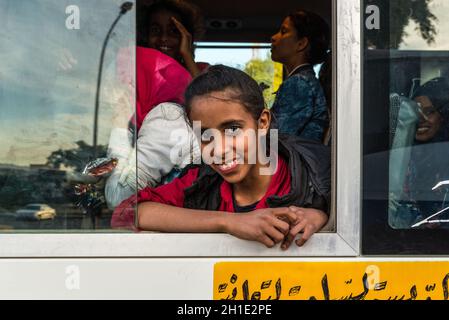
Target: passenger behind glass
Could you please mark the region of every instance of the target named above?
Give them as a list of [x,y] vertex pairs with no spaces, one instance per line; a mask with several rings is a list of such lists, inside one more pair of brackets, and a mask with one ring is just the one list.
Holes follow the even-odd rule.
[[208,65],[203,63],[195,63],[194,58],[194,41],[203,32],[202,19],[198,8],[190,3],[180,0],[160,0],[147,7],[143,7],[139,16],[138,23],[138,45],[153,48],[175,59],[187,69],[194,78]]
[[[420,105],[420,114],[416,129],[415,140],[411,152],[401,204],[396,213],[397,217],[390,217],[390,225],[400,228],[410,227],[444,208],[448,203],[443,203],[446,195],[444,189],[432,191],[433,186],[444,180],[449,180],[449,129],[449,80],[445,78],[436,78],[429,81],[417,89],[413,95],[414,99]],[[441,219],[441,216],[434,219]],[[431,226],[428,223],[425,227]]]
[[319,16],[311,12],[300,10],[285,18],[279,32],[272,37],[272,60],[283,64],[288,74],[287,78],[278,91],[272,110],[281,133],[295,135],[307,139],[322,142],[324,137],[324,131],[329,127],[329,120],[326,99],[322,88],[315,74],[313,67],[325,61],[329,51],[330,32],[327,23]]
[[136,58],[138,62],[136,95],[137,101],[136,115],[137,129],[137,139],[136,146],[132,146],[133,134],[128,128],[128,122],[129,118],[123,105],[117,106],[117,113],[114,119],[108,150],[109,157],[118,159],[118,165],[106,182],[105,195],[109,207],[113,209],[122,201],[138,191],[147,187],[153,187],[167,181],[181,171],[185,166],[198,160],[200,156],[199,147],[193,132],[186,121],[185,112],[182,105],[184,101],[184,92],[192,77],[178,62],[156,50],[138,47],[136,53]]
[[[211,67],[192,82],[186,92],[186,109],[190,122],[198,126],[203,160],[203,164],[186,168],[182,175],[171,183],[157,188],[147,188],[139,192],[138,196],[125,201],[115,210],[111,223],[114,228],[135,228],[135,206],[138,202],[138,227],[144,230],[167,232],[201,232],[206,233],[225,232],[241,239],[257,241],[269,247],[282,242],[282,248],[287,249],[299,232],[304,232],[303,238],[296,243],[300,246],[314,233],[320,230],[328,219],[330,184],[330,154],[327,148],[321,145],[307,142],[294,136],[281,136],[278,140],[275,131],[270,131],[271,113],[266,109],[261,89],[255,80],[240,70],[218,65]],[[269,137],[270,144],[264,144]],[[266,150],[271,154],[266,158]]]

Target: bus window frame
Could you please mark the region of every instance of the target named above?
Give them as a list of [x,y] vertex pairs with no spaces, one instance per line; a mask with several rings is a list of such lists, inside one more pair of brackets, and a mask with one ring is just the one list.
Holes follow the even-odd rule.
[[165,258],[174,257],[200,258],[213,257],[341,257],[360,256],[361,174],[361,29],[362,13],[360,0],[348,0],[342,1],[332,0],[333,22],[333,61],[333,119],[333,191],[332,195],[333,205],[332,211],[339,216],[335,220],[335,232],[323,232],[316,234],[301,248],[293,246],[287,251],[281,251],[278,247],[269,249],[258,243],[241,240],[226,234],[167,234],[142,232],[137,234],[112,232],[107,231],[100,233],[40,234],[36,232],[26,234],[20,233],[15,234],[9,233],[0,234],[0,258],[60,258],[69,257],[73,258],[92,257],[153,257]]

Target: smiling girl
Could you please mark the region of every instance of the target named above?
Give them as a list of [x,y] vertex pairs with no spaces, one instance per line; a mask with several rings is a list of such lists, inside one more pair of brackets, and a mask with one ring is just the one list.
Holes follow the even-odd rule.
[[122,204],[113,214],[112,227],[126,227],[135,222],[133,210],[129,210],[130,206],[138,202],[138,212],[137,227],[142,230],[184,233],[228,233],[241,239],[257,241],[269,247],[282,242],[282,248],[287,249],[299,233],[303,232],[302,238],[296,242],[300,246],[324,226],[328,219],[330,184],[330,152],[325,146],[305,142],[295,137],[282,136],[278,141],[278,149],[274,156],[276,163],[275,169],[268,174],[262,173],[272,164],[263,162],[260,157],[255,157],[256,161],[251,161],[254,155],[259,153],[260,141],[251,143],[250,136],[263,136],[269,133],[271,122],[271,114],[265,107],[262,92],[257,83],[244,72],[226,66],[214,66],[191,83],[186,92],[186,110],[190,122],[201,125],[201,146],[203,159],[210,155],[214,163],[189,166],[182,176],[171,183],[157,188],[147,188],[138,193],[137,200],[132,198]]

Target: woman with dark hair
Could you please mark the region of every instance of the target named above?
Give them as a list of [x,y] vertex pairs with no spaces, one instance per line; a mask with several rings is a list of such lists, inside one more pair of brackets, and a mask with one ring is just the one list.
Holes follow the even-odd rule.
[[181,0],[160,0],[147,7],[143,7],[138,19],[138,45],[155,49],[169,56],[177,61],[187,69],[193,77],[197,76],[205,66],[199,65],[194,62],[194,39],[198,38],[203,31],[202,24],[202,18],[197,7],[191,4]]
[[[440,77],[430,80],[418,88],[413,95],[413,99],[419,104],[419,119],[415,126],[408,127],[407,130],[415,130],[414,143],[410,151],[410,159],[399,206],[390,211],[389,222],[393,228],[408,228],[437,212],[441,210],[445,196],[444,190],[433,190],[433,187],[443,180],[449,180],[449,161],[447,155],[449,151],[449,79]],[[441,216],[434,219],[442,219]]]
[[324,62],[329,54],[330,31],[326,22],[318,15],[301,9],[285,18],[279,32],[272,37],[272,61],[282,63],[288,75],[278,91],[272,110],[277,122],[279,131],[283,133],[299,136],[306,139],[322,142],[325,129],[329,126],[328,111],[324,92],[315,74],[313,67]]

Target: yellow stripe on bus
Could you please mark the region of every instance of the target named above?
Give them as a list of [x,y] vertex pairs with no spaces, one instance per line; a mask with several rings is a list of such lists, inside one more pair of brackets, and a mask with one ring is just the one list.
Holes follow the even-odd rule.
[[214,300],[226,299],[247,300],[307,300],[311,299],[324,300],[414,300],[448,300],[449,262],[327,262],[319,263],[307,262],[249,263],[217,263],[214,268]]

